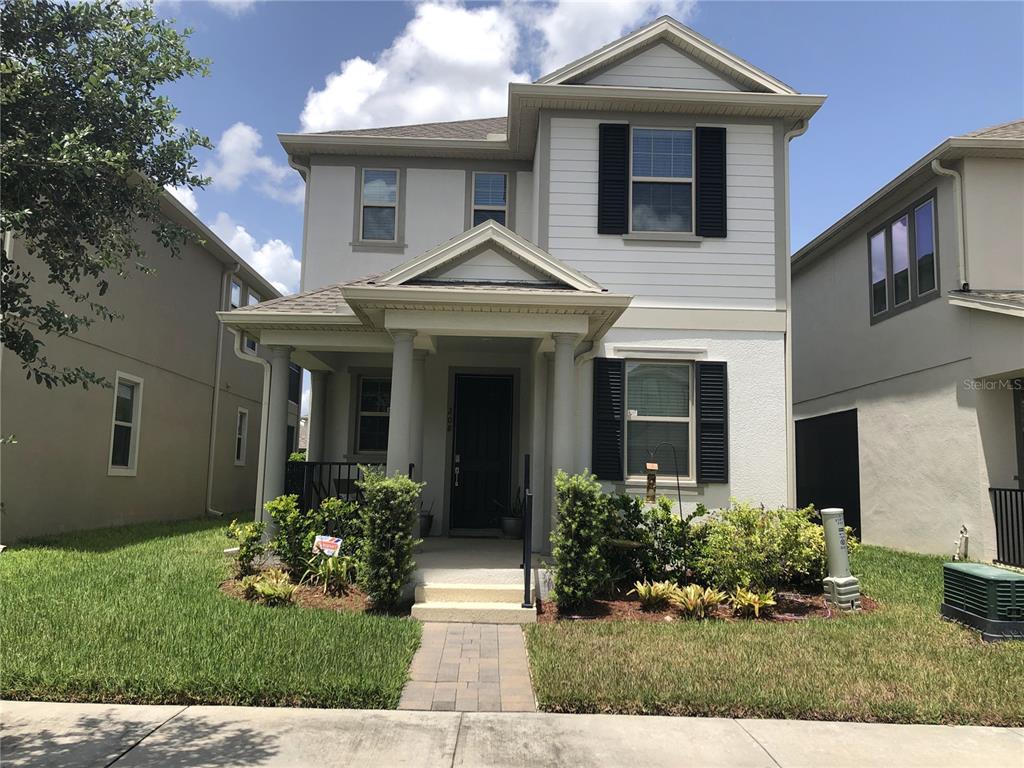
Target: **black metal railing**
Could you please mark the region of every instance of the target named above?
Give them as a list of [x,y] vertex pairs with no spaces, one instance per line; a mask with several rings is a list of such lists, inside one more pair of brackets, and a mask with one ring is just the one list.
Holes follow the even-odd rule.
[[1017,567],[1024,567],[1024,489],[1014,488],[990,488],[996,532],[997,555],[996,562]]
[[533,608],[533,603],[531,586],[532,572],[532,526],[533,494],[530,484],[530,457],[528,453],[524,459],[524,498],[522,529],[523,555],[522,563],[524,582],[524,596],[522,607],[527,608]]
[[340,498],[348,500],[358,500],[359,492],[357,482],[362,476],[359,464],[355,462],[342,462],[290,461],[287,465],[285,483],[285,493],[299,495],[299,509],[306,510],[316,508],[325,498]]

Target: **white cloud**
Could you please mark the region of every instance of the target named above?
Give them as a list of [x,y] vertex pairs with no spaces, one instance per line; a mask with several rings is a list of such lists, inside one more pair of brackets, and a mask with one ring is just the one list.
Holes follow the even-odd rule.
[[261,244],[242,226],[238,224],[225,212],[219,212],[211,228],[222,240],[276,288],[285,294],[296,292],[299,283],[301,268],[300,260],[295,255],[290,245],[276,238],[270,239]]
[[211,6],[231,16],[236,17],[252,9],[255,4],[255,0],[208,0]]
[[357,57],[342,61],[338,71],[328,74],[323,88],[309,90],[300,121],[305,132],[455,120],[506,114],[508,82],[529,81],[611,41],[664,13],[684,21],[691,15],[696,0],[605,0],[597,2],[505,0],[501,5],[483,7],[442,0],[424,0],[417,5],[415,16],[385,51],[372,60]]
[[203,167],[203,173],[212,177],[212,186],[235,192],[243,183],[250,182],[259,191],[274,200],[301,205],[304,197],[304,187],[297,173],[288,167],[277,163],[269,156],[261,153],[262,137],[256,129],[243,122],[237,122],[223,132],[215,146],[214,155]]
[[308,417],[310,413],[311,397],[311,383],[309,371],[303,371],[303,384],[300,407],[300,414]]
[[192,213],[195,214],[198,209],[198,203],[194,191],[187,187],[177,187],[170,185],[165,185],[165,189]]

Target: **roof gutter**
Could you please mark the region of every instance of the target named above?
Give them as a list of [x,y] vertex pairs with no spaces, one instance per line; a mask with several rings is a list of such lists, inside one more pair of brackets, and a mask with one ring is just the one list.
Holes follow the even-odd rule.
[[931,170],[938,175],[953,177],[956,215],[957,236],[959,241],[958,282],[961,291],[970,291],[967,267],[967,252],[965,226],[963,189],[962,176],[958,171],[943,166],[939,157],[931,161]]

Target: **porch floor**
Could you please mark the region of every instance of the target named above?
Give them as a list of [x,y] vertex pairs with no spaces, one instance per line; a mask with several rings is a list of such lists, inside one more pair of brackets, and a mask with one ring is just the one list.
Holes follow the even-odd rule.
[[414,549],[414,558],[417,566],[412,578],[413,584],[469,584],[522,586],[522,540],[474,538],[429,537]]

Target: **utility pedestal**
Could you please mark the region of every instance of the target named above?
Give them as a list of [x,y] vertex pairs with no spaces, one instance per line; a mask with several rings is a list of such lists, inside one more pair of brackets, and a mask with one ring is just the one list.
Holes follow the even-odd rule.
[[859,580],[851,574],[849,565],[848,548],[843,508],[829,508],[821,511],[827,555],[828,575],[823,581],[825,596],[827,602],[844,610],[860,610],[860,595]]

